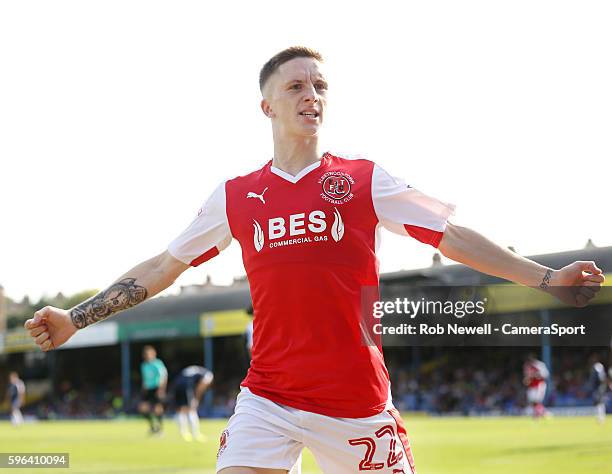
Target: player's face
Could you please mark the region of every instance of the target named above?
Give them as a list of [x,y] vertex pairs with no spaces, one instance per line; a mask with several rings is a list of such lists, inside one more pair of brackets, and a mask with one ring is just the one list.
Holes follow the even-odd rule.
[[262,102],[262,109],[266,115],[272,119],[274,127],[284,135],[315,136],[323,122],[327,98],[327,82],[323,74],[321,63],[312,58],[295,58],[281,65],[278,69],[270,78],[264,89],[264,98]]
[[143,354],[144,359],[147,361],[153,360],[156,356],[156,352],[154,350],[150,349],[146,350],[145,350]]

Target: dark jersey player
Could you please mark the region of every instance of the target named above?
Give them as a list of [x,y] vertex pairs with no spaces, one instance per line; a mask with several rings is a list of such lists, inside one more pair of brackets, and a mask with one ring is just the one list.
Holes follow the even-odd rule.
[[[555,271],[498,246],[473,230],[449,222],[453,206],[433,198],[404,183],[371,160],[319,149],[319,133],[326,117],[328,88],[322,56],[309,48],[297,47],[282,51],[267,62],[260,73],[261,108],[271,125],[275,156],[254,172],[222,182],[204,203],[190,226],[171,243],[166,251],[128,271],[103,292],[67,311],[48,306],[37,312],[25,325],[42,350],[54,349],[70,338],[74,333],[125,308],[131,307],[167,288],[187,267],[197,266],[218,255],[234,239],[240,243],[254,307],[252,362],[218,450],[217,471],[224,474],[282,474],[295,467],[303,447],[309,447],[324,473],[347,474],[369,469],[384,473],[415,473],[414,463],[404,424],[391,402],[389,380],[380,345],[363,345],[362,295],[377,294],[379,230],[383,228],[438,248],[443,255],[481,271],[548,292],[570,305],[583,306],[594,296],[604,278],[594,262],[575,262]],[[364,85],[363,94],[355,98],[355,112],[374,122],[385,119],[368,115],[368,102],[376,100],[376,85]]]
[[608,381],[606,371],[597,354],[590,357],[591,366],[589,380],[589,385],[596,411],[596,416],[600,424],[605,423],[606,411],[606,406],[608,386]]
[[200,366],[192,365],[183,369],[174,381],[174,396],[177,409],[177,415],[180,433],[185,441],[190,441],[194,440],[202,442],[206,440],[200,431],[199,424],[199,418],[197,410],[204,394],[211,384],[213,380],[213,373],[209,370]]
[[19,377],[17,372],[13,371],[9,373],[9,382],[7,390],[7,396],[10,407],[10,419],[14,427],[23,424],[23,417],[21,411],[21,407],[23,406],[25,399],[25,384]]

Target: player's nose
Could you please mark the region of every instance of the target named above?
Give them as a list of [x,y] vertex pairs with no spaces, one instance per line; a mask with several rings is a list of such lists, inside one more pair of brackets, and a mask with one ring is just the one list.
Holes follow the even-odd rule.
[[303,98],[305,102],[310,103],[316,103],[319,101],[319,97],[315,87],[314,88],[314,84],[310,83],[305,88],[305,92]]

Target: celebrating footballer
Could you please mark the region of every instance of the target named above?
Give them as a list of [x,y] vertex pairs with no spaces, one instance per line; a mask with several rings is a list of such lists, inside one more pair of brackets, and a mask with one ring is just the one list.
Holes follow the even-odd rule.
[[273,474],[300,471],[300,453],[305,446],[312,451],[322,471],[328,474],[348,474],[371,470],[382,473],[417,473],[406,428],[392,401],[390,383],[380,344],[365,344],[361,300],[365,288],[376,289],[379,283],[377,252],[381,227],[439,249],[444,256],[485,273],[547,292],[568,304],[584,307],[595,294],[605,278],[594,262],[579,261],[559,269],[548,268],[497,245],[474,230],[451,223],[454,206],[423,193],[369,159],[319,149],[319,134],[327,113],[328,85],[322,55],[306,47],[291,47],[273,56],[260,72],[261,110],[271,125],[275,156],[258,170],[220,182],[201,207],[191,224],[171,242],[165,251],[123,274],[107,289],[69,310],[45,307],[24,325],[44,352],[59,347],[79,330],[144,301],[170,286],[181,273],[219,255],[235,239],[240,243],[254,308],[252,362],[237,398],[235,410],[222,434],[217,459],[218,474]]

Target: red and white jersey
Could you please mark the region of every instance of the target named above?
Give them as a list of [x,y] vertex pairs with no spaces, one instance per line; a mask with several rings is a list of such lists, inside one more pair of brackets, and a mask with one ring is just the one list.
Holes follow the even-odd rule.
[[167,249],[177,259],[196,266],[215,256],[235,238],[240,243],[254,308],[254,335],[251,366],[242,384],[256,394],[285,405],[328,416],[358,418],[379,414],[385,407],[389,389],[389,376],[384,364],[381,346],[363,344],[361,299],[365,289],[378,291],[378,262],[376,254],[380,226],[437,247],[454,207],[430,197],[394,178],[373,162],[363,159],[351,159],[327,153],[320,160],[293,176],[267,163],[264,167],[248,175],[229,180],[218,187],[206,202],[191,225]]
[[537,387],[542,384],[545,383],[549,376],[549,372],[544,362],[537,360],[533,361],[529,361],[525,362],[523,368],[525,384],[529,387]]

